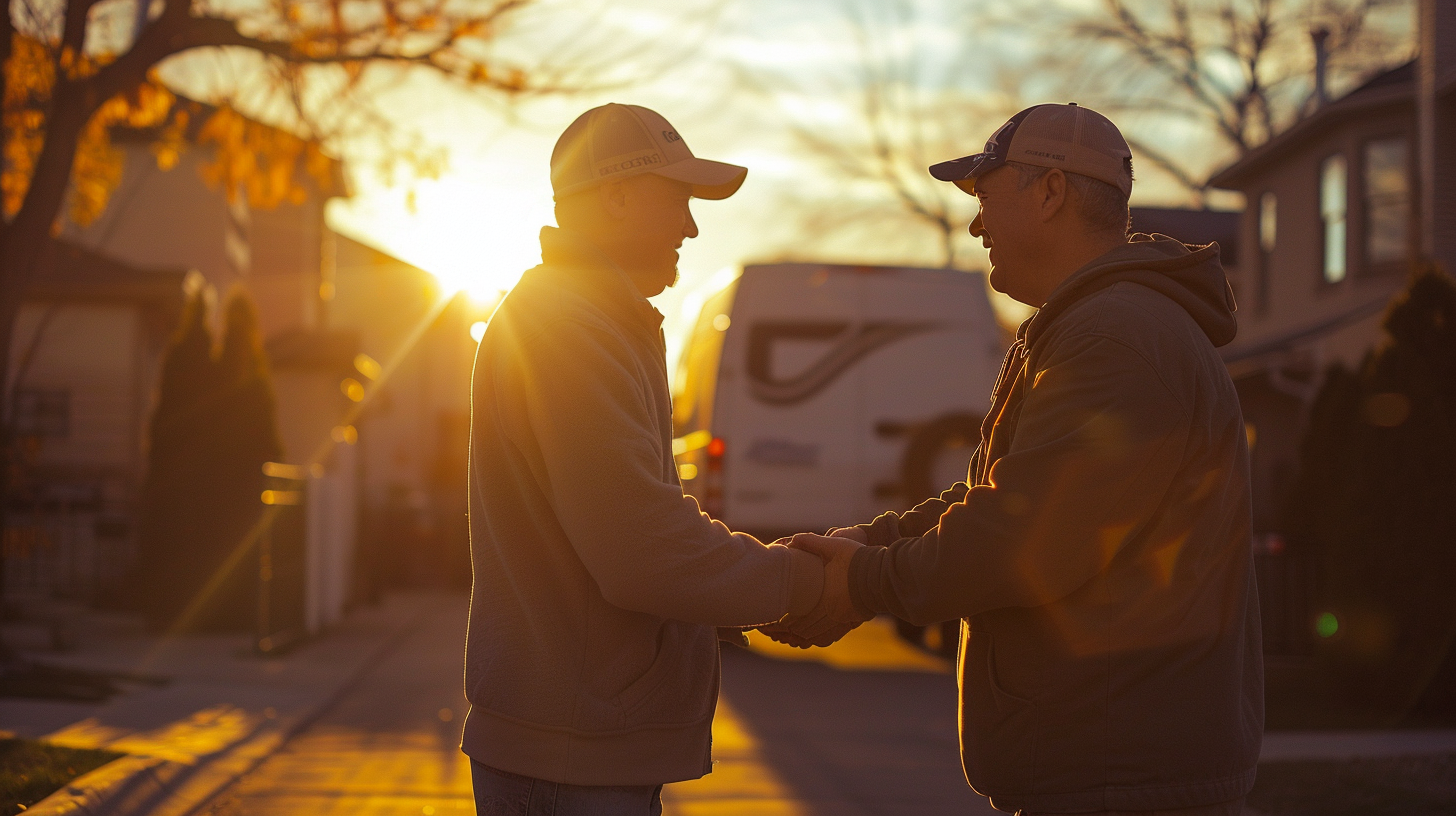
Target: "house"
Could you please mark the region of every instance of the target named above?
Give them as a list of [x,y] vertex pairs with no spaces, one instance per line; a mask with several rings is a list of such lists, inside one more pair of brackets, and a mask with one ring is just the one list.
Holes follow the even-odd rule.
[[[102,216],[88,225],[64,224],[55,268],[42,272],[23,307],[12,353],[15,408],[34,460],[32,501],[8,507],[16,529],[6,550],[7,591],[105,601],[105,584],[123,575],[132,549],[132,523],[146,463],[146,431],[161,361],[188,286],[221,295],[236,284],[254,298],[273,375],[285,459],[275,471],[305,480],[310,554],[308,629],[326,626],[352,601],[371,595],[381,573],[435,579],[444,574],[468,572],[464,526],[464,481],[470,368],[475,344],[470,330],[486,313],[461,298],[446,297],[430,275],[329,229],[324,216],[328,198],[345,188],[337,163],[332,191],[303,178],[307,195],[272,209],[254,209],[206,183],[200,170],[212,158],[204,147],[187,149],[176,166],[162,171],[151,151],[151,133],[121,133],[114,139],[125,160],[121,181]],[[61,575],[59,563],[92,563],[98,579]],[[27,534],[38,545],[27,550],[16,543]]]
[[53,245],[18,315],[7,392],[15,436],[15,457],[5,508],[8,520],[4,597],[13,601],[59,590],[60,595],[81,601],[94,601],[123,576],[131,540],[134,502],[146,465],[143,438],[163,354],[181,312],[187,275],[181,270],[135,268],[64,241]]
[[362,500],[361,577],[369,591],[404,583],[468,587],[470,570],[466,518],[466,466],[469,425],[470,381],[477,342],[495,303],[477,304],[464,294],[443,291],[434,276],[345,235],[333,237],[335,296],[329,305],[330,325],[348,326],[357,334],[360,352],[381,367],[374,375],[379,385],[358,418]]
[[[1294,480],[1305,417],[1331,362],[1354,367],[1381,338],[1382,313],[1420,260],[1433,259],[1456,273],[1456,4],[1423,0],[1419,12],[1420,51],[1418,59],[1379,74],[1339,99],[1320,104],[1300,121],[1212,176],[1210,185],[1243,193],[1246,203],[1239,225],[1237,260],[1229,274],[1239,300],[1239,334],[1222,352],[1239,391],[1251,445],[1256,536],[1264,554],[1278,557],[1284,550],[1280,521],[1282,503]],[[1295,650],[1306,624],[1299,609],[1266,603],[1266,639]],[[1261,575],[1261,581],[1296,582],[1292,574],[1287,578]]]

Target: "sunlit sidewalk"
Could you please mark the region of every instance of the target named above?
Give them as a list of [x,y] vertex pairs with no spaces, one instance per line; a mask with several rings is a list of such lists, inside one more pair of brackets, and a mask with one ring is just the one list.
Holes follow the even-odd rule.
[[67,654],[43,656],[48,662],[145,678],[150,682],[121,682],[122,692],[102,703],[79,703],[0,697],[0,730],[77,748],[106,748],[130,755],[74,782],[58,794],[74,793],[75,803],[97,809],[80,812],[149,813],[156,801],[193,806],[215,794],[274,751],[355,683],[392,648],[409,637],[439,603],[428,596],[400,596],[380,606],[358,610],[336,628],[286,654],[263,658],[251,652],[251,639],[245,635],[195,635],[162,638],[133,629],[86,641]]
[[[668,816],[785,814],[990,813],[962,780],[955,751],[954,688],[948,665],[898,643],[888,625],[876,622],[829,650],[793,651],[754,635],[755,652],[725,649],[723,691],[714,728],[716,765],[712,774],[700,780],[667,786],[663,798]],[[468,761],[458,750],[460,716],[466,708],[460,692],[460,645],[464,632],[464,605],[456,616],[438,615],[390,654],[351,692],[308,728],[201,810],[210,816],[439,816],[474,813]]]

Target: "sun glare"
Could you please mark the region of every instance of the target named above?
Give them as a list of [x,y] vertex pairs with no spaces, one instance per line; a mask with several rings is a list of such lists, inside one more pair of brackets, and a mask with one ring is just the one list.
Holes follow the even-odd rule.
[[375,237],[379,244],[401,258],[433,274],[447,296],[463,291],[477,303],[489,304],[515,285],[523,271],[539,263],[539,229],[552,221],[550,192],[524,200],[518,191],[485,184],[463,175],[416,183],[412,212],[407,193],[395,189],[386,196],[387,203],[377,200],[368,213],[358,211],[350,220],[360,230]]

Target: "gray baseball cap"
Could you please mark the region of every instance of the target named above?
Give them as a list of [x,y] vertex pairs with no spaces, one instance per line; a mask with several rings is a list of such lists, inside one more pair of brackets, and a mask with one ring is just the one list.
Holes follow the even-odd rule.
[[612,103],[586,111],[565,130],[555,146],[551,159],[551,182],[556,199],[594,187],[606,181],[623,179],[646,173],[651,173],[692,185],[692,196],[705,199],[724,199],[736,192],[746,177],[747,169],[740,166],[695,157],[675,128],[661,115],[645,107]]
[[974,193],[975,179],[1009,162],[1061,169],[1108,183],[1130,196],[1133,182],[1130,166],[1131,150],[1117,127],[1100,113],[1073,103],[1037,105],[1020,111],[998,129],[987,142],[982,152],[931,166],[928,171],[936,179],[954,183],[967,193]]

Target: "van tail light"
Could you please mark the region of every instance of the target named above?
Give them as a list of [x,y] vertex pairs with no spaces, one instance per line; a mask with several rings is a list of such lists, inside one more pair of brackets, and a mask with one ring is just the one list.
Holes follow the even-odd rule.
[[723,468],[726,445],[722,438],[714,437],[708,443],[705,450],[706,458],[703,469],[702,508],[712,518],[721,518],[724,509],[723,492]]

